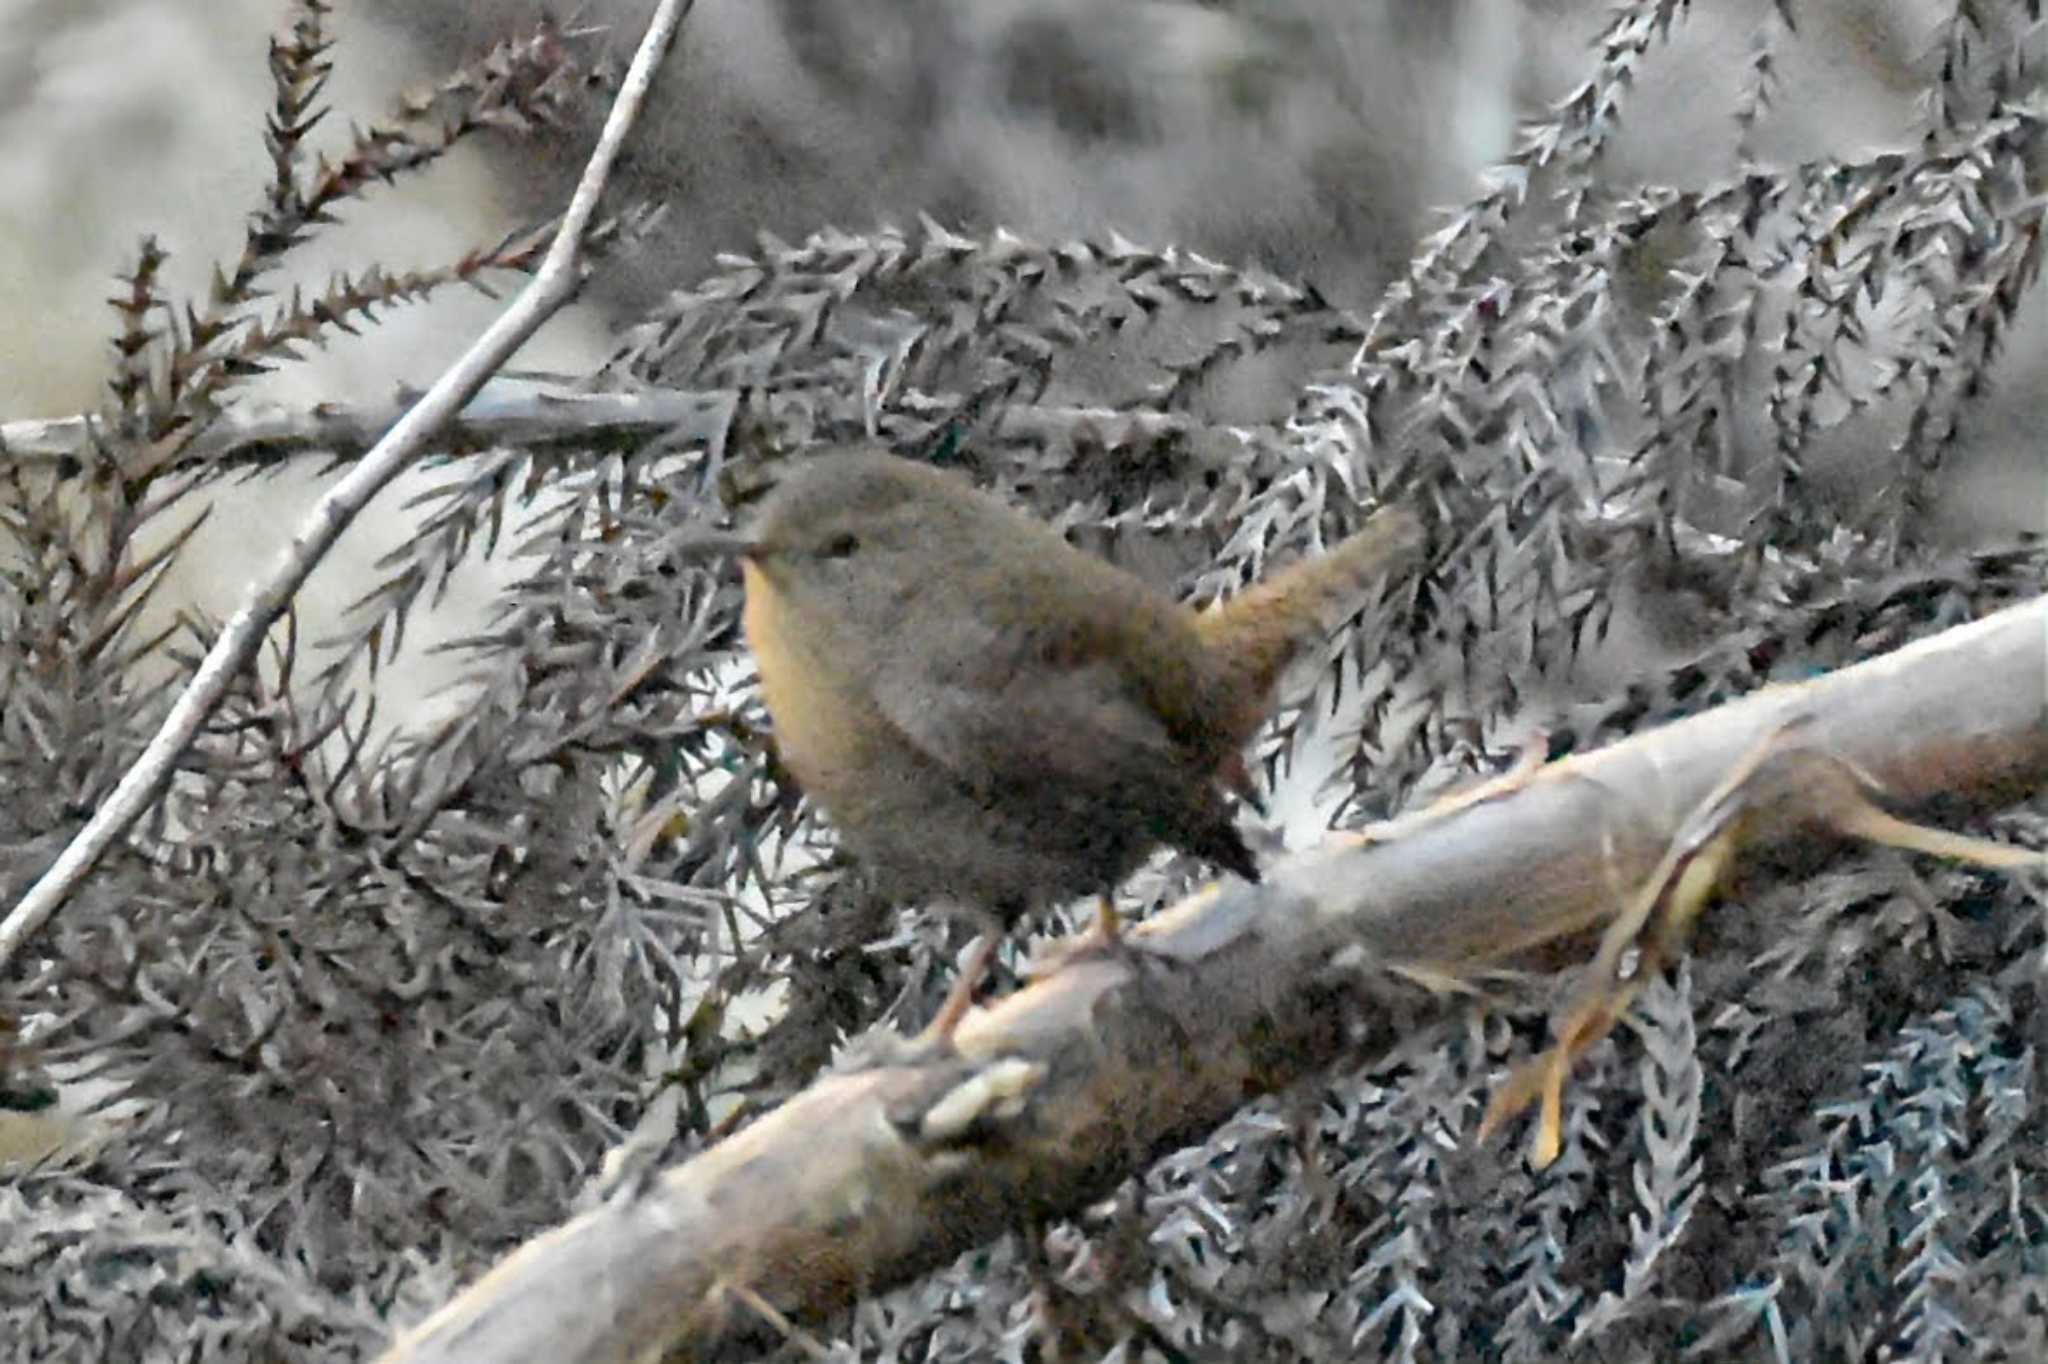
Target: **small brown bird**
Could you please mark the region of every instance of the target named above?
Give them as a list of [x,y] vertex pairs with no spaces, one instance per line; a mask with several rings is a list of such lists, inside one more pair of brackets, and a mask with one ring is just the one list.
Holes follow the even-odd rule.
[[936,902],[977,915],[986,930],[926,1036],[944,1043],[966,1008],[1001,933],[1027,911],[1100,893],[1102,939],[1117,942],[1117,920],[1107,894],[1162,842],[1255,881],[1259,869],[1232,819],[1224,788],[1251,791],[1241,751],[1270,711],[1278,678],[1299,650],[1338,624],[1371,581],[1419,553],[1423,535],[1412,514],[1385,509],[1341,544],[1203,612],[1181,605],[1128,572],[1072,547],[1055,531],[949,473],[865,446],[808,457],[784,474],[746,535],[700,537],[693,550],[738,554],[746,582],[745,627],[783,760],[892,899]]

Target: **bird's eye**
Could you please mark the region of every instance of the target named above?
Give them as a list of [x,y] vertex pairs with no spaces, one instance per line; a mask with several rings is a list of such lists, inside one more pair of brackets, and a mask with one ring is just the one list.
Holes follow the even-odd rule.
[[850,532],[841,532],[828,539],[821,548],[821,556],[828,559],[842,559],[850,557],[860,549],[859,537]]

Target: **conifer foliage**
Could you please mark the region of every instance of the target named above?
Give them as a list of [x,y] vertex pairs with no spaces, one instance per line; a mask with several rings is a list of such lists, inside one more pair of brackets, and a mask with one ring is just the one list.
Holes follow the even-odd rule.
[[[1373,499],[1424,507],[1443,553],[1390,607],[1331,643],[1320,686],[1265,733],[1255,757],[1277,775],[1309,740],[1342,744],[1340,819],[1356,825],[1489,764],[1533,731],[1587,747],[1779,681],[1847,664],[2042,590],[2048,561],[2034,543],[1940,549],[1931,516],[2040,268],[2044,134],[2034,3],[1958,3],[1927,54],[1919,141],[1859,159],[1769,166],[1748,155],[1801,7],[1781,0],[1757,43],[1736,165],[1702,185],[1613,184],[1601,163],[1638,69],[1686,16],[1677,0],[1618,5],[1585,79],[1430,237],[1370,315],[1347,314],[1300,280],[1119,238],[1046,243],[934,223],[761,242],[653,307],[576,396],[668,405],[658,429],[560,404],[549,428],[452,446],[441,483],[341,628],[316,641],[291,628],[208,728],[165,806],[0,975],[0,1108],[37,1109],[87,1081],[121,1100],[66,1157],[0,1182],[0,1333],[16,1359],[359,1359],[518,1241],[563,1218],[631,1138],[684,1155],[804,1085],[854,1032],[921,1022],[944,989],[945,925],[874,902],[780,769],[737,634],[737,585],[671,552],[680,534],[742,507],[774,458],[864,433],[964,468],[1105,552],[1178,570],[1181,591],[1210,597],[1343,533]],[[2048,1167],[2039,1096],[2039,882],[1860,852],[1716,909],[1698,955],[1647,990],[1570,1090],[1561,1159],[1541,1173],[1474,1135],[1489,1083],[1542,1042],[1541,1019],[1474,1015],[1240,1113],[1073,1224],[1019,1233],[862,1307],[835,1345],[857,1359],[1082,1357],[1546,1360],[2043,1358]],[[573,42],[544,26],[317,157],[328,6],[309,0],[272,50],[274,183],[205,300],[165,299],[151,241],[121,284],[109,401],[75,456],[0,460],[0,909],[51,860],[154,728],[192,635],[140,636],[135,614],[181,541],[139,558],[136,535],[288,457],[274,439],[233,439],[240,381],[397,306],[533,265],[543,232],[419,273],[371,266],[310,297],[266,298],[259,281],[330,218],[478,131],[547,125],[596,83]],[[390,730],[373,713],[377,674],[456,565],[509,555],[518,583],[466,639],[463,705],[429,731]],[[1809,470],[1814,448],[1860,445],[1858,497]],[[1221,392],[1247,375],[1288,376],[1265,411],[1222,410]],[[1999,837],[2042,847],[2048,824],[2024,806],[1995,817]],[[1164,862],[1126,888],[1136,908],[1189,882]]]

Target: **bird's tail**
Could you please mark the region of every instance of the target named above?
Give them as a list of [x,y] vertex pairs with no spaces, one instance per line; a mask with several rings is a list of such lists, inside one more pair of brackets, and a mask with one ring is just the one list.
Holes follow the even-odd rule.
[[1358,530],[1328,552],[1296,562],[1230,598],[1198,613],[1197,625],[1208,651],[1222,662],[1236,684],[1232,691],[1248,704],[1238,741],[1246,740],[1264,718],[1273,690],[1287,666],[1305,647],[1327,635],[1367,602],[1370,589],[1378,580],[1421,559],[1428,540],[1420,519],[1406,507],[1381,508]]

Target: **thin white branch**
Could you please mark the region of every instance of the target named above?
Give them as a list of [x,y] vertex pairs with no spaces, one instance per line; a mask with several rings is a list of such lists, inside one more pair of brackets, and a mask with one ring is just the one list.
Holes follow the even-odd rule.
[[583,277],[578,252],[619,151],[636,120],[657,71],[694,0],[662,0],[635,55],[544,263],[513,303],[360,462],[320,499],[269,573],[253,585],[146,749],[91,819],[0,924],[0,969],[39,930],[106,852],[165,791],[176,762],[224,696],[231,682],[253,659],[267,631],[343,531],[384,486],[412,463],[437,433],[548,318],[575,295]]

